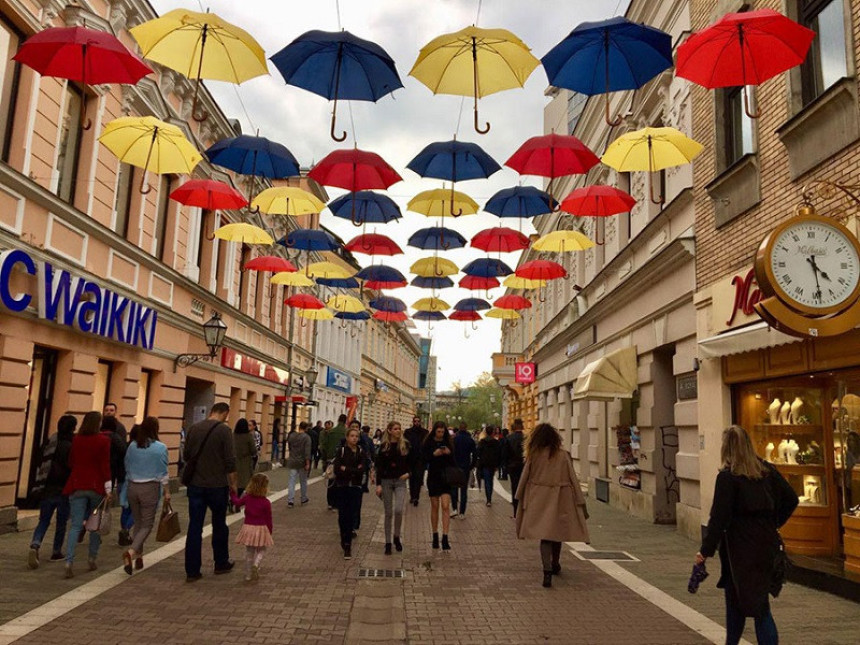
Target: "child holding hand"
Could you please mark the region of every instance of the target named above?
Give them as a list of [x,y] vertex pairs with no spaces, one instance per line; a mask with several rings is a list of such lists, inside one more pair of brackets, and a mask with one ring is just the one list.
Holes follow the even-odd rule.
[[273,529],[271,501],[267,499],[269,480],[265,474],[257,473],[252,476],[242,496],[238,497],[231,491],[230,495],[232,504],[238,508],[244,506],[245,510],[244,523],[236,539],[236,543],[246,545],[246,554],[245,581],[254,581],[259,579],[259,570],[260,564],[267,548],[274,545],[272,534]]

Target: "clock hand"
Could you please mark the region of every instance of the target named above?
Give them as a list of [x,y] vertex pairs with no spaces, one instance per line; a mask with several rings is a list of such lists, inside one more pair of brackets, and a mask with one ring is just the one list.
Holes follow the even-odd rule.
[[815,255],[811,256],[811,263],[815,270],[819,272],[822,278],[826,280],[831,281],[829,277],[826,272],[822,271],[817,265],[817,263],[815,259]]
[[814,255],[807,258],[807,262],[811,264],[814,273],[816,285],[817,290],[820,291],[820,286],[818,276],[819,270],[815,261]]

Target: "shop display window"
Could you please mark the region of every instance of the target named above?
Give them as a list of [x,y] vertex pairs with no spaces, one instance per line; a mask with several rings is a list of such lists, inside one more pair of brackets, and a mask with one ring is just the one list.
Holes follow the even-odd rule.
[[860,378],[839,380],[837,389],[838,395],[832,402],[832,413],[834,436],[834,458],[837,472],[836,481],[841,491],[841,511],[860,516]]

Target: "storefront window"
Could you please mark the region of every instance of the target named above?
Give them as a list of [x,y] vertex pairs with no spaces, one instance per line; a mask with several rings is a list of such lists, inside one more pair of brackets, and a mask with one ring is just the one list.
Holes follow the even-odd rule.
[[832,410],[834,433],[834,451],[836,471],[836,483],[839,488],[842,512],[849,512],[860,504],[860,378],[842,380],[838,381],[838,397],[832,403]]
[[137,406],[135,417],[135,422],[140,423],[148,414],[149,391],[150,391],[152,373],[148,370],[142,370],[138,383]]
[[107,361],[100,360],[97,365],[97,370],[95,376],[95,383],[93,391],[93,409],[101,411],[108,402],[113,364]]

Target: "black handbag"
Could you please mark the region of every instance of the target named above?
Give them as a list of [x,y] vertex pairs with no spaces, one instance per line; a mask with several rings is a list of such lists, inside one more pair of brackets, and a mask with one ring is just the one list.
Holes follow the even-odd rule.
[[443,478],[446,485],[453,487],[464,487],[468,485],[468,475],[464,470],[456,466],[447,466],[443,472]]
[[769,592],[774,598],[778,597],[786,580],[788,569],[792,566],[785,550],[785,546],[780,534],[777,532],[777,550],[774,559],[773,571],[770,583]]

